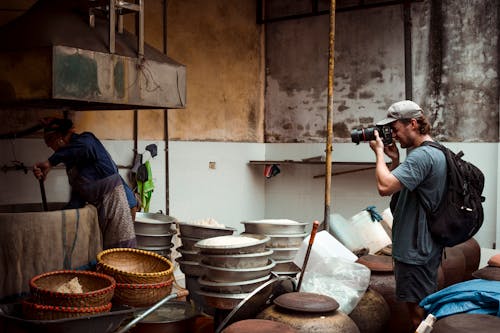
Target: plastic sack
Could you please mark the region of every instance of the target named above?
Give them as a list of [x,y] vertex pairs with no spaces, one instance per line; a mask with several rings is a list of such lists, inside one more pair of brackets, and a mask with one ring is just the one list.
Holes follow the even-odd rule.
[[383,212],[382,215],[383,221],[385,221],[389,228],[392,229],[393,223],[393,216],[391,211],[390,208],[386,208]]
[[384,229],[380,222],[372,220],[372,214],[366,210],[364,210],[353,216],[348,220],[344,219],[340,214],[332,214],[331,217],[330,229],[332,234],[349,249],[352,251],[364,248],[368,248],[370,254],[374,254],[392,243],[391,239]]
[[[307,265],[313,264],[317,262],[322,263],[327,257],[339,257],[352,262],[356,261],[359,258],[355,255],[333,236],[326,231],[322,230],[316,234],[310,252]],[[293,261],[298,267],[302,267],[309,243],[310,235],[303,240],[299,249],[294,257]]]
[[366,266],[340,258],[328,257],[321,261],[306,264],[306,270],[304,274],[300,291],[307,292],[316,293],[329,296],[335,299],[339,304],[339,309],[348,315],[354,309],[368,288],[371,272]]

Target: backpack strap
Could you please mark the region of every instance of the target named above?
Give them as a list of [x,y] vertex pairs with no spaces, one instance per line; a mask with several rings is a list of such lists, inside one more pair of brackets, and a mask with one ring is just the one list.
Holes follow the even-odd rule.
[[441,144],[437,142],[433,141],[426,141],[422,142],[421,146],[430,146],[439,149],[444,152],[445,147]]
[[[425,141],[423,142],[422,142],[421,146],[429,146],[433,147],[442,151],[446,158],[446,147],[439,143],[434,141]],[[432,213],[432,212],[431,208],[427,206],[424,202],[421,197],[421,195],[417,187],[416,192],[420,202],[426,211],[428,215]],[[444,193],[443,196],[442,201],[444,198]]]

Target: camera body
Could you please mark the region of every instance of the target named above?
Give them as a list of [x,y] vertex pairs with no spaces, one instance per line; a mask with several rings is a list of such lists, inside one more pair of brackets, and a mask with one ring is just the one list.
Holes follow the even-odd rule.
[[375,140],[375,136],[374,131],[377,130],[379,134],[379,136],[383,142],[385,146],[392,144],[393,140],[392,139],[392,131],[390,125],[375,125],[377,126],[360,129],[356,129],[351,132],[351,141],[357,144],[361,142],[367,142],[373,140]]

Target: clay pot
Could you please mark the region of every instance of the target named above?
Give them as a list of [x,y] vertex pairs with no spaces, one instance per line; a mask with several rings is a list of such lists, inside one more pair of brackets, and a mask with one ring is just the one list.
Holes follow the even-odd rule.
[[307,333],[311,332],[320,333],[334,332],[343,333],[359,333],[359,330],[353,320],[344,313],[338,310],[339,304],[336,300],[329,296],[316,293],[300,292],[293,292],[280,295],[274,299],[272,306],[265,308],[262,312],[257,315],[257,319],[262,319],[275,321],[287,324],[299,332]]
[[466,268],[465,257],[460,247],[455,246],[455,247],[446,248],[442,258],[441,264],[441,268],[443,273],[443,284],[442,288],[445,288],[451,285],[464,281],[465,270]]
[[349,316],[357,325],[361,333],[383,333],[387,332],[387,328],[390,320],[390,310],[387,303],[381,294],[369,287],[356,306],[349,315]]
[[287,324],[269,320],[257,319],[248,319],[233,323],[223,330],[221,333],[252,333],[256,332],[277,333],[297,333],[297,331]]
[[458,314],[454,315],[448,316],[437,321],[433,326],[432,333],[468,333],[472,332],[491,333],[495,333],[499,331],[500,323],[500,318],[492,315],[478,314]]
[[464,281],[473,279],[472,273],[478,269],[480,263],[481,251],[480,247],[478,243],[474,238],[470,238],[470,239],[462,243],[455,246],[457,248],[461,249],[463,254],[465,258],[465,264]]
[[293,328],[299,333],[308,333],[312,332],[319,333],[328,333],[332,332],[343,333],[360,333],[359,329],[351,318],[338,310],[326,313],[318,313],[302,312],[287,310],[272,304],[257,315],[257,319],[262,319],[271,320],[287,324]]
[[392,267],[392,259],[390,256],[378,255],[367,255],[358,259],[358,262],[363,264],[371,270],[369,289],[376,291],[385,299],[390,311],[390,317],[387,328],[385,332],[390,333],[414,333],[414,328],[405,303],[398,301],[395,292],[396,288],[394,275]]

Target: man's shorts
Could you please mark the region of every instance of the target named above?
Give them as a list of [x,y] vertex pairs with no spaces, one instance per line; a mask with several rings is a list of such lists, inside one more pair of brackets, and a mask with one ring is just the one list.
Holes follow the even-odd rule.
[[417,303],[419,303],[422,299],[438,290],[438,269],[441,262],[441,253],[439,252],[429,260],[425,265],[417,265],[404,263],[396,260],[394,262],[394,271],[396,283],[396,296],[399,301]]

